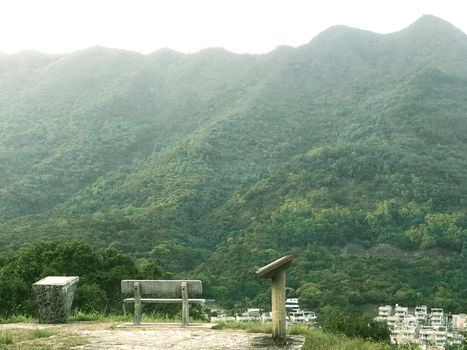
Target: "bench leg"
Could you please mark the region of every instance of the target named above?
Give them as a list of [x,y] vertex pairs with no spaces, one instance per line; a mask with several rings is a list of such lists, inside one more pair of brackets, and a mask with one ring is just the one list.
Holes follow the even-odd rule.
[[188,326],[189,322],[189,308],[188,297],[187,284],[186,282],[182,282],[181,286],[182,302],[182,326]]
[[134,300],[135,298],[134,307],[134,319],[133,321],[135,326],[141,324],[141,298],[140,287],[139,282],[134,282]]

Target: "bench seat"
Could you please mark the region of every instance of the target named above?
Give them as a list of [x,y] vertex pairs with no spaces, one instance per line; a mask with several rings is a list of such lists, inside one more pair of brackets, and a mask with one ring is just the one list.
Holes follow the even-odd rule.
[[[141,302],[148,303],[182,303],[184,299],[168,299],[148,298],[140,298]],[[189,304],[190,303],[205,303],[205,299],[188,299]],[[133,303],[135,302],[135,298],[126,298],[125,297],[124,302]]]
[[[133,298],[124,298],[124,303],[134,303],[134,325],[140,325],[141,319],[142,304],[147,303],[177,303],[182,304],[182,325],[187,326],[189,322],[189,304],[201,304],[205,302],[205,299],[197,299],[189,298],[189,295],[196,296],[202,294],[202,284],[200,280],[121,280],[122,294],[133,294]],[[144,296],[153,296],[151,298]]]

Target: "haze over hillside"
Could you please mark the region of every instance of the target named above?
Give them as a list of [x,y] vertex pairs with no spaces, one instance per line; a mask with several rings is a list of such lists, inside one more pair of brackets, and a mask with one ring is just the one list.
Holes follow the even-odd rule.
[[288,285],[311,308],[333,305],[358,307],[368,303],[428,303],[454,311],[467,310],[467,214],[467,37],[463,32],[437,17],[425,16],[401,32],[383,35],[341,26],[331,27],[300,48],[280,47],[266,55],[237,55],[215,47],[188,55],[165,49],[146,56],[128,51],[95,47],[65,55],[48,55],[33,51],[0,56],[0,248],[5,251],[36,239],[83,239],[102,249],[116,241],[124,250],[152,260],[169,272],[197,275],[205,282],[207,295],[225,302],[253,299],[261,304],[268,291],[253,274],[256,268],[286,253],[295,255]]

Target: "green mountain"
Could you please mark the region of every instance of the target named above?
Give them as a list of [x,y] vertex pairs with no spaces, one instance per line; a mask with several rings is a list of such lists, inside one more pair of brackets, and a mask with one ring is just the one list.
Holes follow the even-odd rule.
[[117,241],[125,251],[150,259],[167,271],[203,278],[206,294],[231,305],[240,301],[265,303],[268,285],[254,277],[255,269],[286,253],[296,256],[289,274],[290,295],[300,296],[304,306],[318,308],[333,304],[343,308],[375,303],[429,303],[454,311],[467,309],[467,95],[467,36],[442,19],[426,15],[401,32],[383,35],[341,26],[331,27],[300,48],[280,47],[265,55],[237,55],[216,47],[188,55],[165,49],[146,56],[126,51],[96,47],[65,55],[47,55],[31,51],[0,57],[0,249],[11,250],[35,239],[83,239],[102,249]]

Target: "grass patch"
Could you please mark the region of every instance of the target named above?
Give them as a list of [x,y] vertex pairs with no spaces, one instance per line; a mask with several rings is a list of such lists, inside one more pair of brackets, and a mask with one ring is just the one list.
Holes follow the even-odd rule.
[[56,333],[56,332],[50,330],[44,329],[35,329],[31,334],[31,338],[33,339],[42,338],[47,338],[57,334]]
[[294,324],[287,328],[287,334],[292,335],[301,335],[305,336],[309,335],[313,328],[312,327],[312,326],[306,324],[296,323],[298,324]]
[[[78,322],[94,322],[98,323],[129,322],[133,322],[133,313],[119,314],[108,314],[96,312],[84,312],[77,310],[72,311],[67,320],[69,323]],[[155,313],[143,313],[143,322],[152,322],[156,323],[173,322],[181,322],[181,317],[179,314],[175,315],[164,314],[153,312]],[[22,315],[13,315],[7,318],[0,318],[0,324],[23,323],[38,323],[37,319],[30,316]],[[191,320],[191,323],[206,323],[206,320]]]
[[233,329],[244,330],[251,333],[272,333],[272,325],[267,323],[255,322],[219,322],[211,328],[220,330],[225,328],[229,329]]
[[[251,333],[272,333],[272,323],[252,322],[225,322],[221,321],[211,328],[220,330],[225,328],[230,329],[237,329],[244,330]],[[303,324],[295,324],[287,328],[287,335],[302,335],[307,336],[310,332],[310,326]]]
[[356,338],[349,338],[343,335],[339,335],[323,332],[317,329],[310,329],[307,335],[305,335],[306,339],[303,350],[352,350],[388,350],[393,348],[388,344],[378,343]]
[[0,318],[0,324],[19,323],[36,323],[37,321],[38,320],[30,316],[24,315],[12,315],[12,316],[5,318]]
[[[68,322],[72,323],[75,322],[90,322],[103,323],[126,322],[133,322],[133,313],[121,314],[106,314],[95,312],[90,312],[88,313],[80,311],[73,311],[68,318]],[[176,322],[181,322],[181,318],[180,315],[171,315],[156,313],[144,313],[142,318],[142,322],[145,323],[151,322],[153,323]],[[202,323],[207,321],[194,320],[189,323]]]
[[[287,335],[301,335],[305,337],[305,342],[303,350],[388,350],[393,349],[389,344],[379,343],[356,338],[356,339],[345,337],[347,336],[323,332],[323,331],[305,324],[296,324],[287,328]],[[258,322],[243,323],[241,322],[219,322],[212,328],[217,330],[228,329],[233,329],[246,330],[247,332],[258,333],[272,333],[272,327],[270,323],[265,324]]]
[[128,322],[132,320],[132,315],[112,315],[95,312],[87,313],[79,311],[73,311],[68,318],[68,322]]
[[51,349],[60,350],[67,350],[74,347],[87,344],[89,340],[85,337],[77,336],[71,333],[58,330],[42,329],[15,329],[7,331],[9,333],[4,332],[0,333],[0,349],[17,350],[47,350]]
[[5,345],[13,344],[13,339],[11,335],[9,333],[5,332],[1,332],[0,335],[0,344]]

